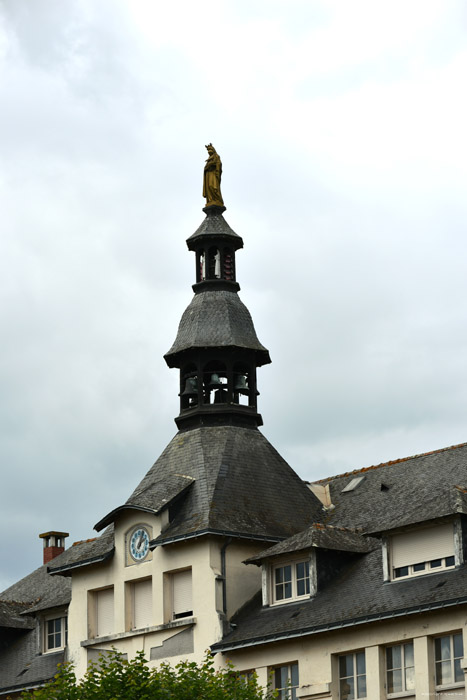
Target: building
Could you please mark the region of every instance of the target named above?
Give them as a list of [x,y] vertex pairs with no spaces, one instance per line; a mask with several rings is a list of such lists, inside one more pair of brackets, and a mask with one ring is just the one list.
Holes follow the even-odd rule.
[[[225,207],[207,202],[205,220],[186,243],[195,256],[194,297],[182,317],[174,344],[165,356],[168,366],[180,372],[178,432],[124,504],[101,516],[95,527],[101,536],[68,548],[34,574],[57,593],[31,601],[32,581],[23,580],[0,595],[0,619],[13,632],[0,656],[0,693],[20,687],[31,668],[42,668],[28,683],[44,680],[58,657],[71,659],[81,675],[90,661],[116,647],[130,658],[142,649],[151,663],[201,660],[209,647],[220,666],[230,658],[241,673],[255,670],[264,685],[271,681],[283,697],[314,699],[393,698],[466,697],[464,649],[467,645],[467,572],[465,565],[467,497],[467,444],[372,467],[309,484],[300,479],[260,432],[257,369],[270,361],[269,353],[257,337],[250,314],[237,295],[236,254],[244,243],[223,218]],[[5,673],[7,654],[14,654],[14,642],[35,638],[16,662],[15,671]],[[52,639],[54,628],[62,634]]]

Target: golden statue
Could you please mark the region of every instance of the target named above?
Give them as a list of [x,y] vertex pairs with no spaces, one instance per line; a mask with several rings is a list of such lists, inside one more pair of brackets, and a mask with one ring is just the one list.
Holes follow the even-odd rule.
[[204,167],[203,190],[203,195],[206,199],[206,207],[213,206],[217,206],[224,207],[220,186],[222,171],[222,165],[221,160],[211,142],[210,144],[206,146],[209,156]]

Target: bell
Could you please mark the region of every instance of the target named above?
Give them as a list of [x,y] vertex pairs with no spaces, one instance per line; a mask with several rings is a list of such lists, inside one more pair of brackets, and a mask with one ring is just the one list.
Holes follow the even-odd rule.
[[182,394],[182,396],[193,397],[193,396],[197,396],[198,392],[197,387],[197,378],[193,377],[188,377],[186,380],[185,388]]
[[210,379],[209,386],[210,389],[215,389],[223,385],[219,378],[218,374],[212,374]]
[[244,394],[249,394],[249,388],[247,382],[247,378],[245,375],[239,374],[237,377],[236,383],[234,389],[234,391]]

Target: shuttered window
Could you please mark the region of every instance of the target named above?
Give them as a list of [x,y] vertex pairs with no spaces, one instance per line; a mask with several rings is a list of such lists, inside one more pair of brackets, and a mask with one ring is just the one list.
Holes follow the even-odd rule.
[[172,574],[172,591],[173,613],[173,618],[175,619],[192,615],[192,574],[191,569],[190,569]]
[[96,636],[99,637],[114,633],[114,593],[113,588],[109,588],[100,591],[96,591],[95,596],[96,626]]
[[447,523],[439,526],[393,536],[392,541],[392,564],[394,568],[401,567],[422,562],[448,557],[454,555],[454,546],[453,527],[451,523]]
[[152,579],[148,579],[132,583],[132,629],[139,629],[151,626],[152,622]]

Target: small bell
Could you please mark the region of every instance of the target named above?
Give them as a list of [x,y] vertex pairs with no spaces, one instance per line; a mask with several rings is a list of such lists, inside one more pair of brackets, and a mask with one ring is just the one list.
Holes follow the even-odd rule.
[[209,386],[210,389],[216,389],[221,386],[223,386],[223,385],[219,378],[218,374],[213,373],[215,374],[212,374],[210,379]]
[[237,377],[236,383],[234,389],[235,392],[238,392],[242,394],[247,395],[249,394],[249,388],[247,382],[247,378],[244,374],[239,374]]
[[197,377],[188,377],[186,380],[185,388],[181,396],[192,397],[197,396],[198,392],[197,387]]

